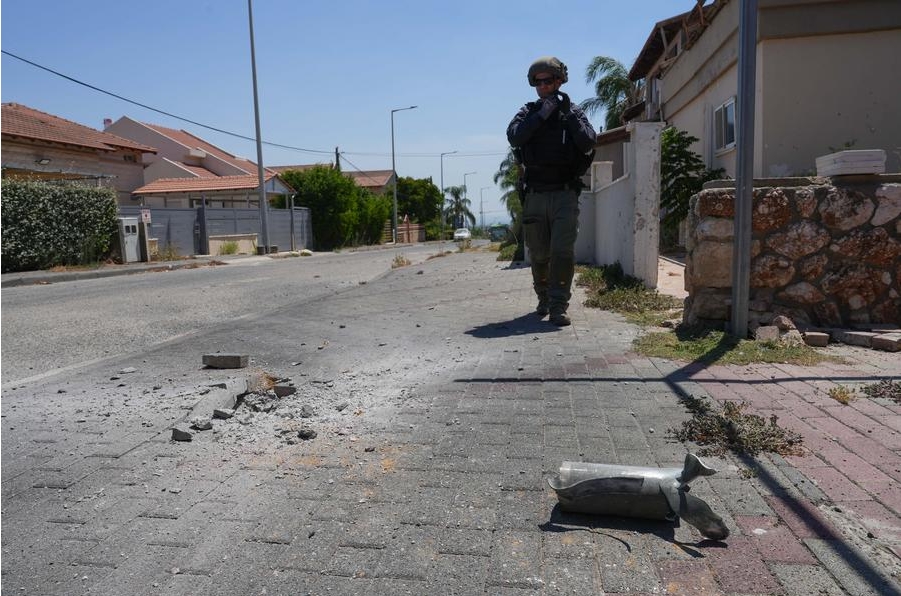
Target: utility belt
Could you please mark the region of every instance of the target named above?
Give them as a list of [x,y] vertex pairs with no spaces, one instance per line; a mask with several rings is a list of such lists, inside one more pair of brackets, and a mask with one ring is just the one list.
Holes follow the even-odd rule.
[[525,183],[527,190],[534,192],[549,192],[572,189],[575,187],[573,175],[572,167],[559,165],[551,166],[532,166],[526,165],[525,172]]
[[528,183],[525,189],[529,192],[552,192],[572,189],[571,185],[566,183]]

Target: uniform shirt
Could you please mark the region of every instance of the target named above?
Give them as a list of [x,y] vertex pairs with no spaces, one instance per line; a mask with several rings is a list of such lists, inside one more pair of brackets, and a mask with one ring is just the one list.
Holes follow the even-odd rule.
[[510,123],[507,129],[508,140],[512,147],[519,149],[522,162],[525,167],[526,185],[566,184],[582,176],[586,168],[583,157],[595,147],[596,133],[582,110],[576,105],[571,105],[566,113],[558,106],[545,121],[538,115],[542,102],[528,102],[517,114]]

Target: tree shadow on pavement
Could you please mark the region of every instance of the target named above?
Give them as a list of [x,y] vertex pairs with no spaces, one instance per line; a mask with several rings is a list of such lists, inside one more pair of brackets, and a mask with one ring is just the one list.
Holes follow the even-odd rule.
[[518,335],[557,332],[561,329],[535,313],[529,313],[507,321],[489,323],[475,327],[465,332],[467,334],[477,338],[487,339],[513,336]]

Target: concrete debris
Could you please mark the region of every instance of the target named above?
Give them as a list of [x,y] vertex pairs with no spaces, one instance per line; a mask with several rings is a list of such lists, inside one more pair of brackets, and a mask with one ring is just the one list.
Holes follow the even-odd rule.
[[268,391],[264,393],[251,393],[244,396],[243,404],[256,412],[270,412],[276,409],[279,405],[280,398],[272,391]]
[[214,353],[212,354],[204,354],[202,360],[204,365],[213,368],[227,369],[236,368],[244,368],[248,366],[249,362],[249,355],[243,354],[234,354]]
[[806,344],[815,347],[826,347],[829,342],[829,334],[820,332],[809,331],[802,334]]
[[[190,441],[199,432],[209,429],[212,441],[242,444],[268,436],[285,445],[296,445],[314,438],[323,433],[329,434],[339,427],[337,435],[347,437],[352,441],[357,440],[351,427],[340,428],[349,422],[347,417],[358,399],[350,399],[366,388],[359,377],[349,371],[342,373],[342,379],[323,377],[308,378],[296,385],[294,379],[255,369],[240,377],[230,377],[226,382],[212,382],[183,394],[184,402],[180,407],[189,411],[173,431],[173,440]],[[358,409],[352,413],[358,417],[363,411]]]
[[191,441],[194,435],[190,431],[180,427],[172,427],[172,440],[177,441]]
[[778,341],[780,337],[779,327],[772,325],[763,325],[754,330],[754,336],[756,341]]
[[273,390],[276,395],[281,398],[295,394],[297,392],[297,388],[290,385],[278,384],[273,386]]
[[888,333],[872,338],[871,343],[873,348],[885,351],[894,352],[901,351],[901,332],[896,332],[894,333]]
[[118,374],[128,374],[133,373],[137,371],[137,369],[133,367],[128,367],[121,369]]
[[208,418],[200,417],[196,417],[190,420],[190,424],[191,428],[201,431],[208,430],[212,429],[212,421]]

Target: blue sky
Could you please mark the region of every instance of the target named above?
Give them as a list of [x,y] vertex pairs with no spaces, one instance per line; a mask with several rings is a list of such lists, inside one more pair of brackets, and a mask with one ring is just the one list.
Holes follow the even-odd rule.
[[[418,109],[394,113],[395,153],[398,175],[440,180],[442,152],[459,151],[444,157],[444,187],[466,183],[474,214],[483,211],[486,223],[507,218],[492,178],[507,150],[505,128],[518,109],[535,94],[526,81],[527,66],[540,55],[556,55],[569,66],[570,82],[562,88],[577,102],[594,95],[584,79],[585,68],[594,55],[610,56],[630,67],[656,22],[693,8],[695,0],[568,0],[457,0],[453,2],[334,0],[309,1],[257,0],[252,4],[262,140],[325,153],[314,153],[263,146],[264,165],[300,164],[332,161],[335,146],[345,155],[343,169],[391,169],[391,110],[417,104]],[[102,0],[3,0],[1,49],[83,82],[165,112],[248,137],[255,136],[247,2],[243,0],[157,0],[143,4]],[[255,143],[172,118],[89,89],[3,54],[0,81],[3,102],[17,102],[100,130],[104,119],[126,115],[137,120],[184,129],[233,153],[256,161]],[[590,118],[599,130],[602,114]]]

